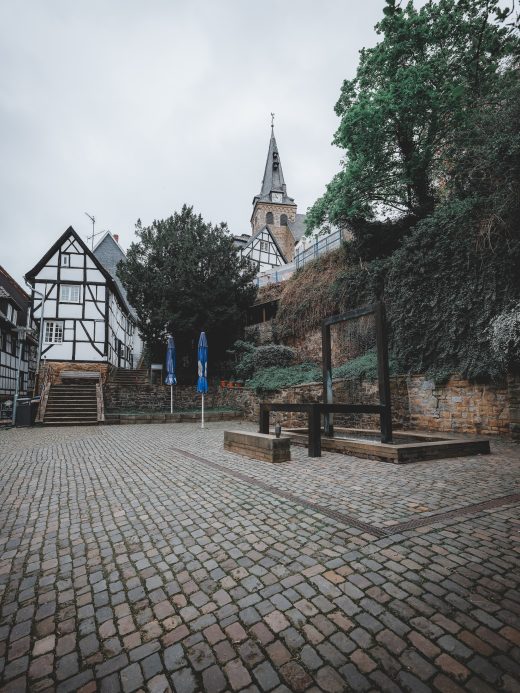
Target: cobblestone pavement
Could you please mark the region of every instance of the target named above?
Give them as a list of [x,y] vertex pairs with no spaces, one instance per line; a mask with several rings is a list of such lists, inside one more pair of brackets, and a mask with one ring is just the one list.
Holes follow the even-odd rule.
[[0,691],[241,691],[520,691],[520,524],[519,509],[520,447],[495,443],[493,455],[398,466],[329,453],[311,461],[303,448],[295,448],[292,463],[269,465],[222,451],[222,430],[239,424],[211,424],[203,432],[194,424],[16,430],[0,431]]

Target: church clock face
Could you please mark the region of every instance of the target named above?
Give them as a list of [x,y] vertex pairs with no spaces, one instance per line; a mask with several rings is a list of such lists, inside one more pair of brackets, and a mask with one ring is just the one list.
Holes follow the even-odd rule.
[[274,192],[271,194],[272,202],[278,203],[281,203],[282,201],[282,195],[283,194]]

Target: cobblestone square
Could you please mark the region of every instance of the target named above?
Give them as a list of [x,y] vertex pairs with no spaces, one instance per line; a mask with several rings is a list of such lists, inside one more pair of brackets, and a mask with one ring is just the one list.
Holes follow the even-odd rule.
[[520,514],[520,447],[493,441],[491,456],[441,460],[400,466],[329,453],[318,459],[308,459],[306,450],[293,447],[293,461],[273,466],[223,451],[223,429],[241,427],[254,431],[253,424],[210,423],[203,431],[195,423],[98,427],[19,429],[0,431],[0,691],[215,691],[475,691],[520,691]]

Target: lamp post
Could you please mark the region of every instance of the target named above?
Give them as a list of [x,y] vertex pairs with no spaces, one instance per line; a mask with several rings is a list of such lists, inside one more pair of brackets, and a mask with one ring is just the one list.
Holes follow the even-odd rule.
[[[43,339],[44,322],[44,318],[45,300],[46,300],[45,293],[46,292],[42,293],[31,286],[27,280],[24,281],[29,289],[30,288],[33,293],[39,296],[42,300],[40,312],[39,332],[38,339],[38,346],[37,359],[36,372],[39,378],[40,365]],[[29,314],[27,317],[30,325],[31,321]]]

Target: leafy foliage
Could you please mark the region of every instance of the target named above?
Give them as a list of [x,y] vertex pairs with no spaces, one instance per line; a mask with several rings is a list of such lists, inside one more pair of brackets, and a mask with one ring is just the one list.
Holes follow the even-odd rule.
[[[440,380],[455,372],[471,378],[500,378],[514,364],[515,323],[508,311],[520,298],[520,39],[512,11],[502,7],[498,0],[439,0],[415,9],[412,1],[403,6],[395,0],[386,0],[383,19],[376,27],[383,39],[373,48],[362,51],[356,78],[344,83],[336,109],[341,121],[334,142],[346,151],[342,168],[308,214],[309,229],[329,223],[350,227],[354,237],[329,265],[330,273],[322,277],[317,264],[296,275],[282,295],[278,317],[283,333],[297,335],[301,325],[317,327],[324,314],[339,311],[384,299],[389,315],[391,346],[400,372],[426,372]],[[316,299],[311,303],[311,279],[316,285]],[[298,293],[302,299],[301,316],[296,305]]]
[[292,364],[295,359],[295,353],[293,349],[282,345],[271,344],[261,346],[246,350],[236,367],[236,373],[239,378],[248,379],[255,373],[261,369],[273,367],[283,368]]
[[495,93],[506,63],[518,56],[519,40],[514,27],[507,24],[508,13],[501,9],[499,0],[442,0],[426,3],[418,10],[410,0],[403,8],[393,0],[387,0],[383,18],[375,28],[384,38],[375,47],[361,50],[356,78],[344,81],[335,110],[341,121],[333,142],[345,151],[343,167],[327,187],[325,195],[317,201],[311,210],[307,222],[310,229],[329,222],[339,225],[351,224],[356,220],[373,220],[382,215],[422,218],[430,213],[442,193],[439,184],[452,151],[452,144],[460,128],[464,129],[476,101],[483,101]]
[[252,378],[247,381],[247,386],[260,394],[270,392],[300,384],[319,381],[321,377],[320,370],[315,364],[309,363],[304,363],[286,367],[279,367],[275,366],[259,370]]
[[520,238],[498,244],[492,253],[484,253],[477,248],[478,222],[483,211],[470,199],[441,206],[435,213],[420,223],[412,235],[388,262],[384,293],[387,304],[392,332],[391,344],[402,370],[417,372],[448,371],[465,375],[472,378],[499,378],[503,371],[503,364],[499,363],[490,347],[488,327],[493,318],[510,305],[511,297],[520,296]]
[[[344,364],[336,368],[332,369],[333,378],[348,379],[354,378],[366,380],[377,380],[378,375],[377,362],[377,354],[375,350],[371,349],[365,353],[355,358],[348,361]],[[392,375],[397,372],[395,360],[391,355],[389,358],[389,371]]]
[[498,361],[510,367],[520,365],[520,301],[514,308],[503,313],[495,317],[491,323],[490,328],[490,336],[491,346]]
[[181,211],[164,220],[154,221],[149,227],[143,227],[139,221],[135,230],[140,241],[132,244],[127,254],[127,261],[118,267],[118,274],[128,293],[129,301],[137,311],[139,331],[152,350],[158,351],[158,357],[162,358],[166,333],[173,332],[179,352],[196,358],[196,345],[200,332],[205,329],[214,362],[224,356],[226,348],[237,338],[247,307],[254,301],[256,289],[252,282],[256,271],[247,260],[239,258],[225,224],[213,225],[207,223],[189,207],[184,206]]
[[[258,393],[266,393],[297,385],[321,381],[322,373],[318,365],[311,363],[305,363],[286,367],[277,367],[263,368],[257,371],[252,378],[247,381],[247,386],[253,389]],[[332,373],[334,379],[350,379],[377,380],[377,355],[373,349],[364,354],[345,363],[337,368],[333,368]],[[390,372],[395,373],[396,369],[394,360],[390,358]]]

